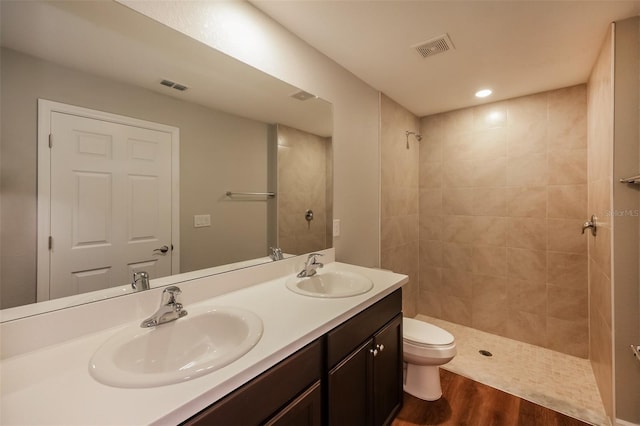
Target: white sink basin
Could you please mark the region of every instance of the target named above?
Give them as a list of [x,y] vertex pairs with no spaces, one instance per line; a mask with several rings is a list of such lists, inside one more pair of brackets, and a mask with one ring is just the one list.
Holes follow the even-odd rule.
[[183,318],[151,328],[142,328],[137,325],[133,325],[121,331],[106,341],[94,354],[89,365],[90,374],[101,383],[117,387],[134,388],[152,387],[176,383],[199,377],[223,367],[238,359],[254,347],[261,338],[263,329],[262,321],[256,314],[243,309],[223,307],[218,308],[210,307],[191,309],[187,308],[189,314]]
[[289,289],[296,293],[312,297],[329,298],[338,298],[356,296],[370,291],[373,287],[372,281],[366,277],[355,273],[344,271],[321,271],[310,277],[304,278],[292,277],[287,280],[286,284]]

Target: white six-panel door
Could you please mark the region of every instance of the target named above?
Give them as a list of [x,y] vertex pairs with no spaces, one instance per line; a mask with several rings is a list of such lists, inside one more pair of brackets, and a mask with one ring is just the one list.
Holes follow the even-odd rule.
[[[133,125],[58,111],[50,111],[50,229],[51,243],[48,249],[49,265],[49,300],[125,284],[131,281],[133,272],[143,270],[149,273],[152,279],[172,274],[172,163],[172,139],[175,135],[170,132],[142,127],[133,119]],[[169,248],[163,254],[163,246]]]

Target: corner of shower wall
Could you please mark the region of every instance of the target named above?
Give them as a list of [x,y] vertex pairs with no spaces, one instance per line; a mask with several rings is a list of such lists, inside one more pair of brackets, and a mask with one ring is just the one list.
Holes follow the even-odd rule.
[[601,48],[599,55],[588,82],[588,204],[589,214],[594,214],[598,219],[598,236],[589,238],[589,249],[588,253],[589,265],[589,344],[590,360],[606,413],[610,418],[614,418],[613,359],[613,315],[612,308],[613,278],[611,262],[612,252],[612,229],[611,212],[613,207],[612,200],[613,145],[614,83],[613,79],[614,25],[612,25]]
[[406,317],[413,317],[418,313],[419,287],[419,241],[418,192],[419,173],[418,169],[419,143],[414,140],[410,142],[410,149],[406,149],[406,130],[419,132],[419,119],[406,109],[381,93],[380,98],[380,112],[381,192],[380,205],[381,239],[380,243],[381,255],[381,267],[409,275],[409,283],[403,288],[403,311]]

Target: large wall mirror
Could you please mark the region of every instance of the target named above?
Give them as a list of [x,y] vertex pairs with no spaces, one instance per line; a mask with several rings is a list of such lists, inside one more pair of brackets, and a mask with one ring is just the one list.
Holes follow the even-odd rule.
[[[136,271],[149,271],[153,283],[160,285],[269,261],[269,247],[280,247],[286,257],[332,247],[332,107],[327,101],[267,75],[111,0],[91,1],[0,1],[1,33],[0,257],[0,300],[4,321],[21,313],[41,312],[131,293],[130,276]],[[139,259],[112,260],[106,253],[115,243],[117,233],[124,247],[111,250],[119,255],[134,246],[148,253]],[[169,257],[169,271],[157,266]],[[166,211],[169,218],[160,218],[158,211]],[[126,158],[120,162],[116,153],[121,151]],[[157,148],[166,144],[164,155]]]

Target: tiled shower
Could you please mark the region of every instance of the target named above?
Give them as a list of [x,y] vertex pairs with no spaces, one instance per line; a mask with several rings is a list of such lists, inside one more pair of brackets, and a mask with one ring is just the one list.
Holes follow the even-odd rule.
[[[638,418],[637,369],[625,339],[632,341],[638,328],[623,325],[638,315],[638,219],[626,216],[612,218],[612,211],[635,211],[640,203],[638,192],[617,182],[617,173],[632,175],[640,165],[639,149],[629,150],[639,133],[638,92],[626,107],[636,114],[624,124],[627,134],[622,140],[618,100],[638,90],[638,17],[615,24],[627,34],[618,40],[614,30],[606,37],[588,83],[418,118],[382,93],[380,101],[381,127],[381,266],[410,275],[410,281],[403,296],[405,316],[421,314],[590,360],[607,415],[611,418]],[[580,232],[592,213],[598,215],[598,238]],[[626,59],[635,63],[635,74],[622,78],[617,70],[633,68],[619,62]],[[612,247],[625,237],[629,240],[624,252],[612,253]],[[422,142],[406,138],[406,130],[422,134]],[[623,162],[622,147],[628,151],[626,169],[620,166]],[[612,284],[614,271],[617,285]]]

